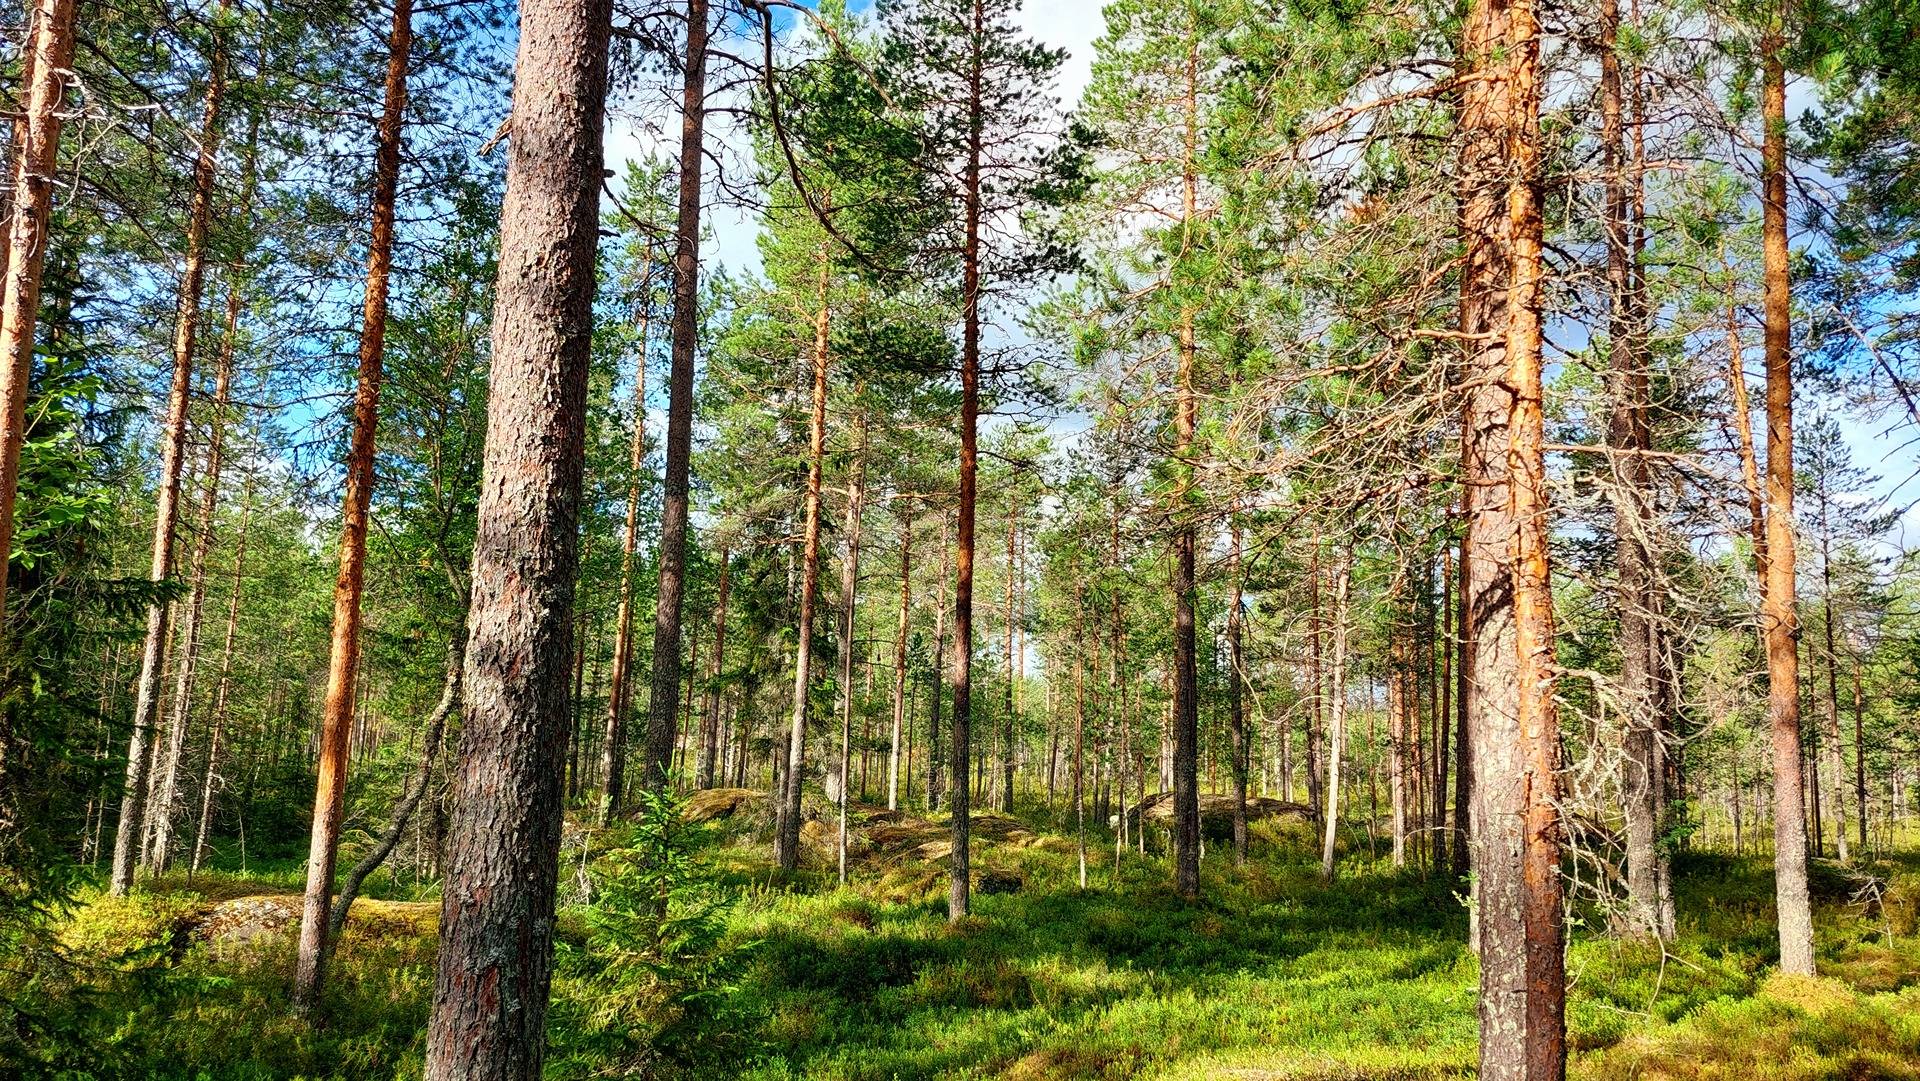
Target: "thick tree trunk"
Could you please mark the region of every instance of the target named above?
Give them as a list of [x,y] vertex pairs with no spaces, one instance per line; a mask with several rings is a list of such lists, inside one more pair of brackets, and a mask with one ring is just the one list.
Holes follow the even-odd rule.
[[[5,239],[4,279],[0,281],[0,616],[4,615],[6,596],[5,569],[10,566],[20,459],[26,425],[26,401],[31,380],[42,273],[47,247],[67,75],[74,49],[75,0],[36,0],[29,6],[30,22],[22,75],[25,94],[23,113],[14,125],[15,141]],[[12,832],[14,809],[9,771],[18,768],[18,748],[10,735],[0,741],[0,836]]]
[[637,547],[642,473],[645,457],[645,394],[651,307],[652,248],[647,249],[641,284],[642,305],[632,407],[633,417],[629,456],[629,476],[614,650],[609,688],[609,701],[602,752],[603,793],[599,815],[600,826],[608,826],[623,806],[626,753],[625,722],[629,707],[631,659],[634,618],[633,569]]
[[682,665],[681,632],[688,527],[695,354],[699,335],[699,256],[709,4],[707,0],[688,0],[672,311],[668,417],[664,458],[662,519],[648,719],[644,752],[644,781],[650,788],[663,786],[673,745]]
[[1783,8],[1762,42],[1762,118],[1764,126],[1762,189],[1767,440],[1767,473],[1765,586],[1762,619],[1768,665],[1770,730],[1774,777],[1774,820],[1777,922],[1783,973],[1812,976],[1815,970],[1809,889],[1800,732],[1798,635],[1793,524],[1793,389],[1788,232],[1784,28],[1790,0],[1783,0]]
[[326,921],[345,797],[349,729],[353,718],[353,692],[360,654],[360,617],[370,499],[372,489],[397,188],[411,46],[412,0],[396,0],[391,23],[384,108],[378,131],[370,242],[352,431],[346,472],[338,572],[335,583],[331,650],[305,892],[292,999],[296,1012],[305,1015],[317,1005],[328,948]]
[[804,754],[812,670],[812,640],[818,584],[827,401],[829,367],[830,320],[828,255],[823,246],[819,258],[813,352],[807,489],[805,494],[794,684],[784,770],[776,816],[773,859],[782,872],[791,872],[798,867],[804,773]]
[[[857,416],[851,453],[853,459],[844,527],[846,548],[842,569],[841,596],[840,704],[841,736],[840,744],[837,849],[839,883],[844,886],[847,879],[848,814],[851,797],[850,769],[851,759],[852,719],[854,707],[853,676],[861,546],[861,525],[864,512],[867,427],[866,413],[863,408]],[[864,799],[865,773],[863,766],[862,789]],[[854,397],[859,398],[863,392],[857,389]]]
[[[900,522],[901,535],[900,600],[897,623],[894,662],[894,683],[892,695],[892,723],[889,744],[888,792],[887,805],[889,810],[898,810],[902,764],[901,747],[904,729],[908,722],[906,702],[907,645],[910,624],[913,512],[904,495],[896,495],[901,509]],[[906,768],[911,771],[910,758]]]
[[1480,957],[1480,1076],[1487,1081],[1559,1081],[1565,1071],[1564,972],[1558,797],[1559,737],[1553,699],[1554,657],[1541,399],[1540,279],[1541,275],[1539,30],[1532,0],[1479,0],[1467,20],[1463,53],[1477,78],[1465,91],[1462,112],[1463,229],[1466,241],[1461,324],[1470,337],[1463,382],[1477,388],[1470,399],[1468,440],[1469,588],[1473,650],[1472,728]]
[[1341,769],[1346,741],[1346,681],[1348,630],[1348,601],[1351,577],[1351,552],[1343,549],[1334,570],[1330,677],[1331,691],[1328,707],[1328,725],[1326,754],[1325,803],[1322,812],[1323,825],[1321,871],[1322,881],[1330,883],[1334,876],[1341,793]]
[[[217,62],[206,91],[187,230],[173,344],[173,364],[149,572],[150,581],[158,585],[171,575],[192,380],[204,279],[204,247],[215,195],[215,174],[224,87],[223,53],[216,49]],[[158,709],[172,605],[157,601],[149,605],[120,818],[117,830],[110,891],[123,896],[131,885],[145,817],[151,752],[149,745]]]
[[477,517],[464,682],[465,715],[450,823],[434,1003],[429,1026],[424,1074],[428,1081],[533,1081],[542,1073],[562,817],[562,770],[569,732],[566,680],[571,647],[588,373],[590,365],[611,3],[523,0],[494,317],[486,450]]
[[458,707],[467,631],[461,626],[449,646],[441,696],[429,716],[421,738],[419,762],[392,810],[389,824],[376,843],[344,876],[328,918],[328,941],[336,941],[343,930],[352,905],[366,879],[384,863],[397,846],[428,789],[446,721]]

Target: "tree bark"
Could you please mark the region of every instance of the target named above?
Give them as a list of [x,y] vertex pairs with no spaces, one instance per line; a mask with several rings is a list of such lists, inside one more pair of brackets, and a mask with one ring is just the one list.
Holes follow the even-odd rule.
[[1237,521],[1231,525],[1231,561],[1232,590],[1227,623],[1229,714],[1233,753],[1232,778],[1234,804],[1232,814],[1233,846],[1235,866],[1240,866],[1246,863],[1248,842],[1246,805],[1247,799],[1250,745],[1244,706],[1244,651],[1243,647],[1244,601],[1244,571],[1241,527]]
[[[844,887],[847,879],[848,814],[851,797],[851,756],[852,718],[854,706],[853,679],[859,575],[865,492],[867,423],[864,407],[857,415],[851,452],[853,460],[844,528],[846,549],[842,567],[841,597],[840,706],[841,733],[839,771],[840,784],[837,853],[839,882]],[[864,794],[865,778],[863,766],[862,788]],[[856,401],[863,391],[855,390]]]
[[963,175],[962,328],[960,447],[955,555],[955,576],[951,790],[949,801],[952,846],[949,881],[949,921],[958,922],[970,913],[970,806],[972,795],[967,779],[970,753],[975,535],[977,492],[981,311],[982,162],[986,103],[984,43],[986,28],[983,0],[972,0],[967,115],[966,158]]
[[[243,507],[236,543],[220,669],[213,705],[208,749],[202,779],[197,831],[189,862],[189,878],[201,869],[208,841],[221,741],[228,713],[234,653],[241,604],[247,536],[252,510],[250,489]],[[230,301],[230,312],[238,305]],[[237,300],[237,292],[229,295]]]
[[1084,631],[1085,615],[1084,579],[1076,574],[1073,679],[1075,701],[1072,779],[1072,793],[1075,821],[1079,889],[1087,889],[1087,860],[1084,788],[1085,695],[1084,680],[1084,655],[1086,640]]
[[1824,491],[1818,493],[1821,522],[1822,617],[1826,667],[1826,709],[1823,715],[1822,733],[1827,770],[1831,780],[1826,786],[1831,802],[1831,817],[1835,824],[1836,856],[1843,865],[1852,861],[1847,828],[1847,812],[1842,794],[1846,787],[1846,771],[1840,737],[1836,638],[1834,618],[1829,511]]
[[[1195,388],[1195,312],[1190,304],[1180,311],[1178,330],[1174,461],[1177,477],[1174,505],[1174,592],[1173,764],[1173,813],[1176,892],[1189,901],[1198,899],[1201,837],[1198,795],[1198,695],[1195,611],[1197,536],[1191,510],[1197,412]],[[1191,247],[1191,231],[1197,214],[1198,72],[1197,44],[1190,36],[1187,55],[1182,168],[1183,202],[1183,249]]]
[[[6,231],[4,279],[0,281],[0,617],[5,616],[6,568],[10,566],[20,459],[26,425],[26,399],[30,388],[42,276],[54,190],[66,80],[74,49],[75,0],[35,0],[31,5],[27,48],[23,58],[25,95],[22,115],[14,124],[15,140]],[[18,768],[18,748],[11,737],[0,741],[0,835],[9,833],[14,824],[10,770]]]
[[1652,513],[1646,452],[1652,446],[1646,416],[1648,389],[1640,278],[1633,206],[1641,181],[1639,165],[1626,144],[1627,98],[1638,95],[1639,75],[1623,73],[1618,40],[1621,19],[1618,0],[1602,0],[1600,26],[1605,222],[1609,303],[1608,327],[1611,411],[1609,434],[1615,532],[1617,644],[1622,659],[1618,687],[1624,713],[1622,790],[1626,823],[1627,889],[1626,925],[1628,933],[1666,938],[1670,933],[1661,920],[1662,896],[1669,888],[1668,861],[1658,842],[1665,804],[1656,703],[1656,650],[1652,614],[1651,558],[1645,535]]
[[932,686],[929,701],[929,726],[927,748],[927,803],[929,812],[938,811],[942,755],[940,731],[941,710],[944,696],[941,684],[946,658],[946,618],[947,612],[946,583],[949,569],[947,560],[950,549],[949,519],[943,510],[941,517],[941,564],[936,579],[937,583],[934,623],[933,660],[931,667]]
[[[173,339],[173,365],[149,573],[150,581],[157,586],[170,576],[186,439],[193,364],[195,359],[204,276],[204,247],[212,209],[225,74],[218,64],[205,94]],[[158,713],[172,603],[157,600],[149,604],[121,812],[117,830],[110,887],[114,896],[124,895],[131,886],[146,812],[145,799],[150,782],[151,734]]]
[[722,682],[725,672],[726,621],[730,587],[730,551],[723,541],[718,556],[719,565],[716,602],[714,652],[710,680],[706,694],[701,751],[697,780],[698,787],[705,789],[714,787],[719,748],[724,732],[721,718],[723,697]]
[[335,583],[331,650],[305,892],[292,999],[296,1014],[309,1014],[317,1004],[329,947],[326,922],[345,796],[349,731],[353,716],[353,692],[360,654],[360,618],[370,500],[372,490],[397,189],[412,33],[412,0],[395,0],[390,32],[384,107],[378,130],[370,244],[352,431],[346,473],[338,572]]
[[1763,294],[1767,429],[1765,589],[1762,614],[1769,682],[1769,713],[1774,780],[1776,903],[1782,972],[1794,975],[1814,975],[1813,934],[1808,883],[1806,821],[1801,757],[1796,562],[1792,520],[1794,489],[1793,436],[1793,387],[1788,235],[1784,36],[1791,0],[1783,0],[1782,9],[1762,40],[1763,202]]
[[1564,972],[1558,797],[1559,737],[1553,699],[1554,657],[1541,399],[1541,274],[1539,29],[1532,0],[1478,0],[1467,20],[1462,53],[1476,76],[1465,91],[1461,116],[1464,240],[1461,328],[1470,336],[1463,383],[1475,387],[1468,406],[1469,588],[1473,650],[1472,728],[1480,957],[1480,1076],[1487,1081],[1560,1081],[1565,1071]]
[[[899,809],[899,786],[902,774],[901,748],[903,729],[907,725],[906,702],[907,645],[910,622],[913,513],[905,495],[896,495],[901,509],[900,522],[901,533],[900,600],[896,632],[892,705],[892,724],[889,745],[888,792],[887,805],[889,811]],[[906,769],[911,770],[910,760]]]
[[673,743],[682,664],[681,629],[688,527],[695,354],[699,337],[699,258],[709,0],[688,0],[673,292],[669,400],[663,474],[663,506],[648,721],[644,751],[645,782],[650,788],[664,785]]
[[1018,514],[1011,502],[1008,509],[1005,595],[1004,600],[1007,665],[1001,745],[999,811],[1010,815],[1014,810],[1015,747],[1017,724],[1017,650],[1016,635],[1019,619],[1016,604]]
[[781,871],[791,873],[798,865],[804,771],[804,754],[811,679],[813,626],[818,586],[827,399],[830,363],[830,322],[828,253],[823,245],[819,255],[813,352],[807,488],[804,503],[800,584],[797,612],[797,633],[793,695],[784,773],[776,816],[774,860]]
[[478,506],[464,683],[466,707],[449,834],[436,981],[424,1072],[428,1081],[531,1081],[541,1076],[562,820],[562,770],[569,732],[566,680],[571,646],[588,373],[591,353],[611,3],[522,0],[494,318],[485,459]]
[[1351,551],[1343,549],[1334,571],[1333,596],[1333,628],[1331,648],[1331,692],[1328,710],[1328,735],[1326,757],[1325,805],[1322,813],[1323,823],[1321,874],[1323,882],[1331,883],[1334,873],[1341,790],[1341,768],[1346,741],[1346,679],[1348,632],[1348,601],[1351,577]]
[[609,688],[609,703],[602,754],[604,783],[598,823],[604,828],[610,824],[623,803],[626,750],[625,722],[630,698],[630,674],[634,617],[633,568],[637,546],[642,473],[645,457],[645,393],[651,309],[652,247],[647,248],[642,274],[639,342],[632,407],[634,412],[629,458],[629,477],[614,651]]

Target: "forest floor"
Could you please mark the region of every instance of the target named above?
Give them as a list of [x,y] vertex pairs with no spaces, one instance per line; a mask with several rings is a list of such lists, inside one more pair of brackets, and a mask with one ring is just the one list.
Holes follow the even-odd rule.
[[[1165,857],[1115,854],[1109,840],[1089,851],[1089,888],[1079,890],[1073,842],[1043,817],[982,816],[974,917],[947,924],[941,824],[876,813],[857,825],[853,885],[834,888],[827,821],[810,826],[810,860],[794,881],[777,883],[766,862],[763,817],[744,801],[702,826],[695,852],[717,938],[677,961],[700,969],[693,995],[627,1001],[609,993],[598,912],[579,872],[619,837],[569,828],[552,1013],[549,1077],[706,1076],[737,1078],[1236,1078],[1253,1081],[1472,1077],[1477,963],[1465,944],[1468,913],[1451,882],[1350,856],[1333,886],[1320,883],[1304,825],[1261,822],[1248,866],[1235,868],[1225,844],[1209,845],[1202,902],[1184,905],[1171,891]],[[183,1078],[385,1078],[418,1076],[433,975],[437,903],[377,875],[335,957],[320,1027],[291,1019],[285,1003],[297,864],[167,879],[125,901],[83,887],[60,930],[72,959],[72,1016],[48,1022],[85,1050],[68,1076]],[[1856,896],[1858,880],[1824,864],[1817,875],[1820,979],[1776,976],[1770,869],[1766,858],[1683,853],[1678,872],[1681,936],[1665,951],[1577,926],[1569,960],[1573,1076],[1588,1079],[1920,1079],[1920,845],[1866,864],[1884,890],[1877,901]],[[657,1012],[639,1027],[621,1007]]]

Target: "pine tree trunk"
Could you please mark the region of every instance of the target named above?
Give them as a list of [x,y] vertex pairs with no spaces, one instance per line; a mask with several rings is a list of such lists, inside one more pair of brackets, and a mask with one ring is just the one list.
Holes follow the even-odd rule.
[[718,576],[716,600],[714,652],[709,684],[706,693],[701,751],[697,782],[699,789],[714,788],[720,746],[724,733],[721,716],[723,699],[722,682],[725,671],[726,622],[730,588],[730,551],[723,541],[718,556]]
[[708,0],[688,0],[672,311],[668,417],[664,457],[662,518],[647,731],[644,749],[644,782],[651,788],[663,786],[673,745],[682,662],[681,629],[688,527],[695,354],[699,336],[699,256],[709,7]]
[[[202,500],[198,511],[196,542],[191,558],[190,594],[184,630],[185,652],[179,671],[171,713],[169,746],[160,787],[159,815],[155,821],[152,866],[155,873],[162,873],[170,866],[180,767],[191,708],[206,593],[206,567],[214,538],[214,520],[222,474],[224,439],[241,306],[240,267],[230,267],[220,350],[216,368]],[[250,119],[241,196],[235,212],[238,221],[248,219],[256,186],[256,156],[259,121],[257,115]],[[217,87],[223,86],[226,63],[224,37],[216,41],[209,90],[209,117],[217,113]],[[218,19],[224,19],[231,2],[223,0]]]
[[[1176,891],[1188,901],[1198,899],[1201,837],[1198,795],[1198,692],[1195,611],[1197,537],[1191,509],[1197,413],[1195,386],[1195,312],[1190,305],[1181,310],[1177,336],[1178,369],[1176,387],[1174,464],[1177,475],[1174,512],[1173,759],[1173,814]],[[1198,72],[1197,45],[1190,38],[1187,58],[1182,170],[1183,192],[1182,234],[1190,233],[1197,215]]]
[[1323,581],[1319,560],[1319,543],[1317,539],[1309,552],[1308,629],[1309,654],[1307,667],[1309,714],[1306,735],[1306,779],[1310,808],[1316,822],[1325,820],[1323,755],[1322,750],[1325,716],[1324,673],[1322,667],[1322,623],[1320,611],[1320,600]]
[[783,777],[776,817],[774,860],[781,871],[790,873],[798,867],[804,773],[804,754],[811,680],[813,627],[818,585],[830,339],[829,276],[826,251],[823,246],[819,258],[813,352],[807,489],[805,495],[793,697]]
[[[250,488],[243,509],[236,540],[229,601],[223,643],[220,670],[213,703],[208,749],[202,778],[197,831],[189,862],[189,878],[201,869],[208,841],[221,741],[229,709],[234,653],[241,604],[247,535],[252,512]],[[238,292],[230,293],[230,317],[237,306]],[[229,335],[234,321],[229,318]]]
[[1617,642],[1622,661],[1618,689],[1624,709],[1622,788],[1626,824],[1627,894],[1626,928],[1631,934],[1666,937],[1660,915],[1668,871],[1658,838],[1664,803],[1656,704],[1649,547],[1644,536],[1652,515],[1646,454],[1651,445],[1646,416],[1648,384],[1633,202],[1641,182],[1638,161],[1630,159],[1626,136],[1627,98],[1638,94],[1639,74],[1624,75],[1618,44],[1620,17],[1618,0],[1602,0],[1600,27],[1605,222],[1609,295],[1610,396],[1612,401],[1609,435],[1615,526]]
[[412,34],[412,0],[396,0],[390,33],[384,107],[378,130],[370,244],[351,439],[346,474],[338,573],[335,581],[331,652],[303,908],[292,1000],[296,1013],[309,1014],[317,1004],[329,947],[326,923],[345,797],[348,737],[353,715],[353,689],[359,667],[361,607],[370,499],[372,489],[397,190]]
[[[223,90],[223,65],[216,64],[204,98],[199,153],[196,160],[173,342],[173,365],[149,573],[150,581],[158,585],[171,575],[191,386],[203,290],[205,240],[213,206]],[[111,891],[123,896],[131,886],[145,820],[151,751],[149,745],[158,710],[172,606],[168,601],[149,604],[127,768],[111,876]]]
[[[852,717],[854,708],[853,675],[861,545],[861,525],[864,511],[867,427],[866,413],[863,408],[857,416],[851,453],[853,459],[845,521],[846,549],[842,567],[841,598],[840,704],[841,736],[840,744],[837,854],[839,883],[844,886],[847,879],[848,814],[851,797],[850,771],[851,761]],[[862,790],[864,798],[865,776],[863,755]],[[864,391],[856,389],[856,401]]]
[[1826,786],[1831,798],[1831,816],[1835,824],[1836,856],[1843,865],[1852,861],[1847,828],[1847,814],[1842,794],[1846,787],[1846,771],[1840,737],[1836,638],[1832,594],[1830,535],[1826,502],[1823,495],[1821,499],[1822,610],[1826,676],[1826,709],[1823,715],[1822,737],[1825,744],[1826,767],[1831,779]]
[[569,731],[566,679],[571,646],[588,377],[591,353],[611,3],[523,0],[493,325],[487,438],[478,509],[464,677],[465,713],[449,833],[434,1004],[430,1018],[424,1075],[430,1081],[532,1081],[542,1075],[562,813],[562,771]]
[[1539,29],[1531,0],[1478,0],[1466,24],[1463,53],[1477,78],[1465,91],[1462,112],[1463,230],[1466,242],[1461,324],[1470,336],[1463,382],[1472,387],[1467,447],[1470,532],[1468,600],[1472,634],[1472,722],[1480,957],[1480,1076],[1487,1081],[1561,1081],[1565,1068],[1563,920],[1557,811],[1559,737],[1553,699],[1554,656],[1541,398],[1540,278],[1541,274]]
[[[900,521],[901,534],[900,601],[897,624],[894,663],[894,683],[892,695],[892,724],[889,745],[888,792],[887,807],[889,811],[899,809],[903,730],[909,723],[906,707],[907,643],[910,622],[912,537],[913,523],[912,509],[904,495],[896,495],[902,511]],[[910,758],[906,767],[910,775],[911,765]]]
[[[1407,606],[1402,595],[1395,598],[1390,610],[1391,622],[1387,630],[1389,659],[1387,678],[1388,716],[1388,742],[1392,864],[1397,869],[1405,868],[1407,860],[1409,807],[1407,749],[1412,708],[1408,697],[1409,651],[1404,620]],[[1404,583],[1404,568],[1400,568],[1401,582]]]
[[1086,641],[1084,631],[1085,611],[1084,580],[1076,574],[1073,679],[1075,701],[1072,780],[1072,793],[1075,821],[1079,889],[1087,889],[1086,817],[1084,795],[1085,694],[1084,681],[1084,656]]
[[[31,380],[41,285],[54,191],[66,80],[74,49],[75,0],[34,0],[29,7],[28,45],[22,58],[23,112],[13,126],[15,141],[5,239],[4,279],[0,281],[0,616],[5,615],[6,567],[10,566],[20,459],[26,425],[26,401]],[[15,824],[11,771],[18,768],[18,755],[23,751],[10,736],[0,740],[0,835],[10,835]]]
[[1346,683],[1348,628],[1348,600],[1351,576],[1351,552],[1343,549],[1334,570],[1331,656],[1330,673],[1331,691],[1329,704],[1326,757],[1325,802],[1322,813],[1323,825],[1321,872],[1322,881],[1330,883],[1333,879],[1341,794],[1341,768],[1346,742]]
[[956,923],[970,914],[970,808],[972,793],[967,783],[971,738],[971,711],[975,537],[977,491],[981,313],[982,160],[986,103],[983,46],[986,30],[983,0],[972,0],[966,165],[963,174],[962,325],[960,448],[955,555],[953,697],[950,813],[952,845],[949,880],[949,920]]
[[1801,750],[1794,535],[1792,521],[1794,488],[1790,286],[1787,211],[1787,175],[1784,34],[1788,3],[1762,41],[1762,119],[1764,126],[1762,185],[1767,448],[1765,589],[1762,616],[1769,681],[1769,711],[1774,781],[1776,901],[1782,972],[1793,975],[1814,975],[1813,936],[1808,880],[1806,820]]
[[1231,770],[1234,802],[1232,813],[1233,847],[1235,866],[1245,865],[1247,855],[1247,803],[1250,742],[1245,716],[1243,635],[1244,577],[1241,527],[1237,521],[1231,526],[1230,574],[1233,578],[1227,625],[1229,708],[1233,761]]
[[951,550],[949,520],[943,510],[941,517],[942,528],[940,545],[941,563],[936,579],[938,583],[935,608],[931,694],[929,700],[929,724],[927,748],[927,804],[929,812],[938,811],[943,747],[940,734],[941,709],[944,699],[942,680],[946,658],[946,618],[948,610],[945,584],[949,574],[948,555]]
[[651,308],[652,247],[647,248],[641,286],[642,306],[632,408],[634,413],[629,456],[629,479],[614,650],[609,688],[609,706],[605,724],[602,769],[604,777],[599,823],[604,829],[622,808],[626,754],[625,720],[628,712],[634,614],[633,569],[637,547],[642,473],[645,457],[645,392]]
[[1010,504],[1008,511],[1005,596],[1004,600],[1007,668],[1000,759],[999,810],[1010,815],[1014,807],[1015,745],[1017,724],[1016,632],[1019,620],[1015,599],[1017,568],[1017,537],[1018,515]]

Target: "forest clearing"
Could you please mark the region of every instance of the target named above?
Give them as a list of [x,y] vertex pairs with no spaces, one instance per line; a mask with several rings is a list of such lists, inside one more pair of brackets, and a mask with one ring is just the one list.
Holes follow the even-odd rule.
[[62,1079],[1115,1078],[1920,1080],[1920,200],[1920,15],[1912,0],[1464,0],[94,0],[26,0],[2,26],[0,386],[0,1077]]

